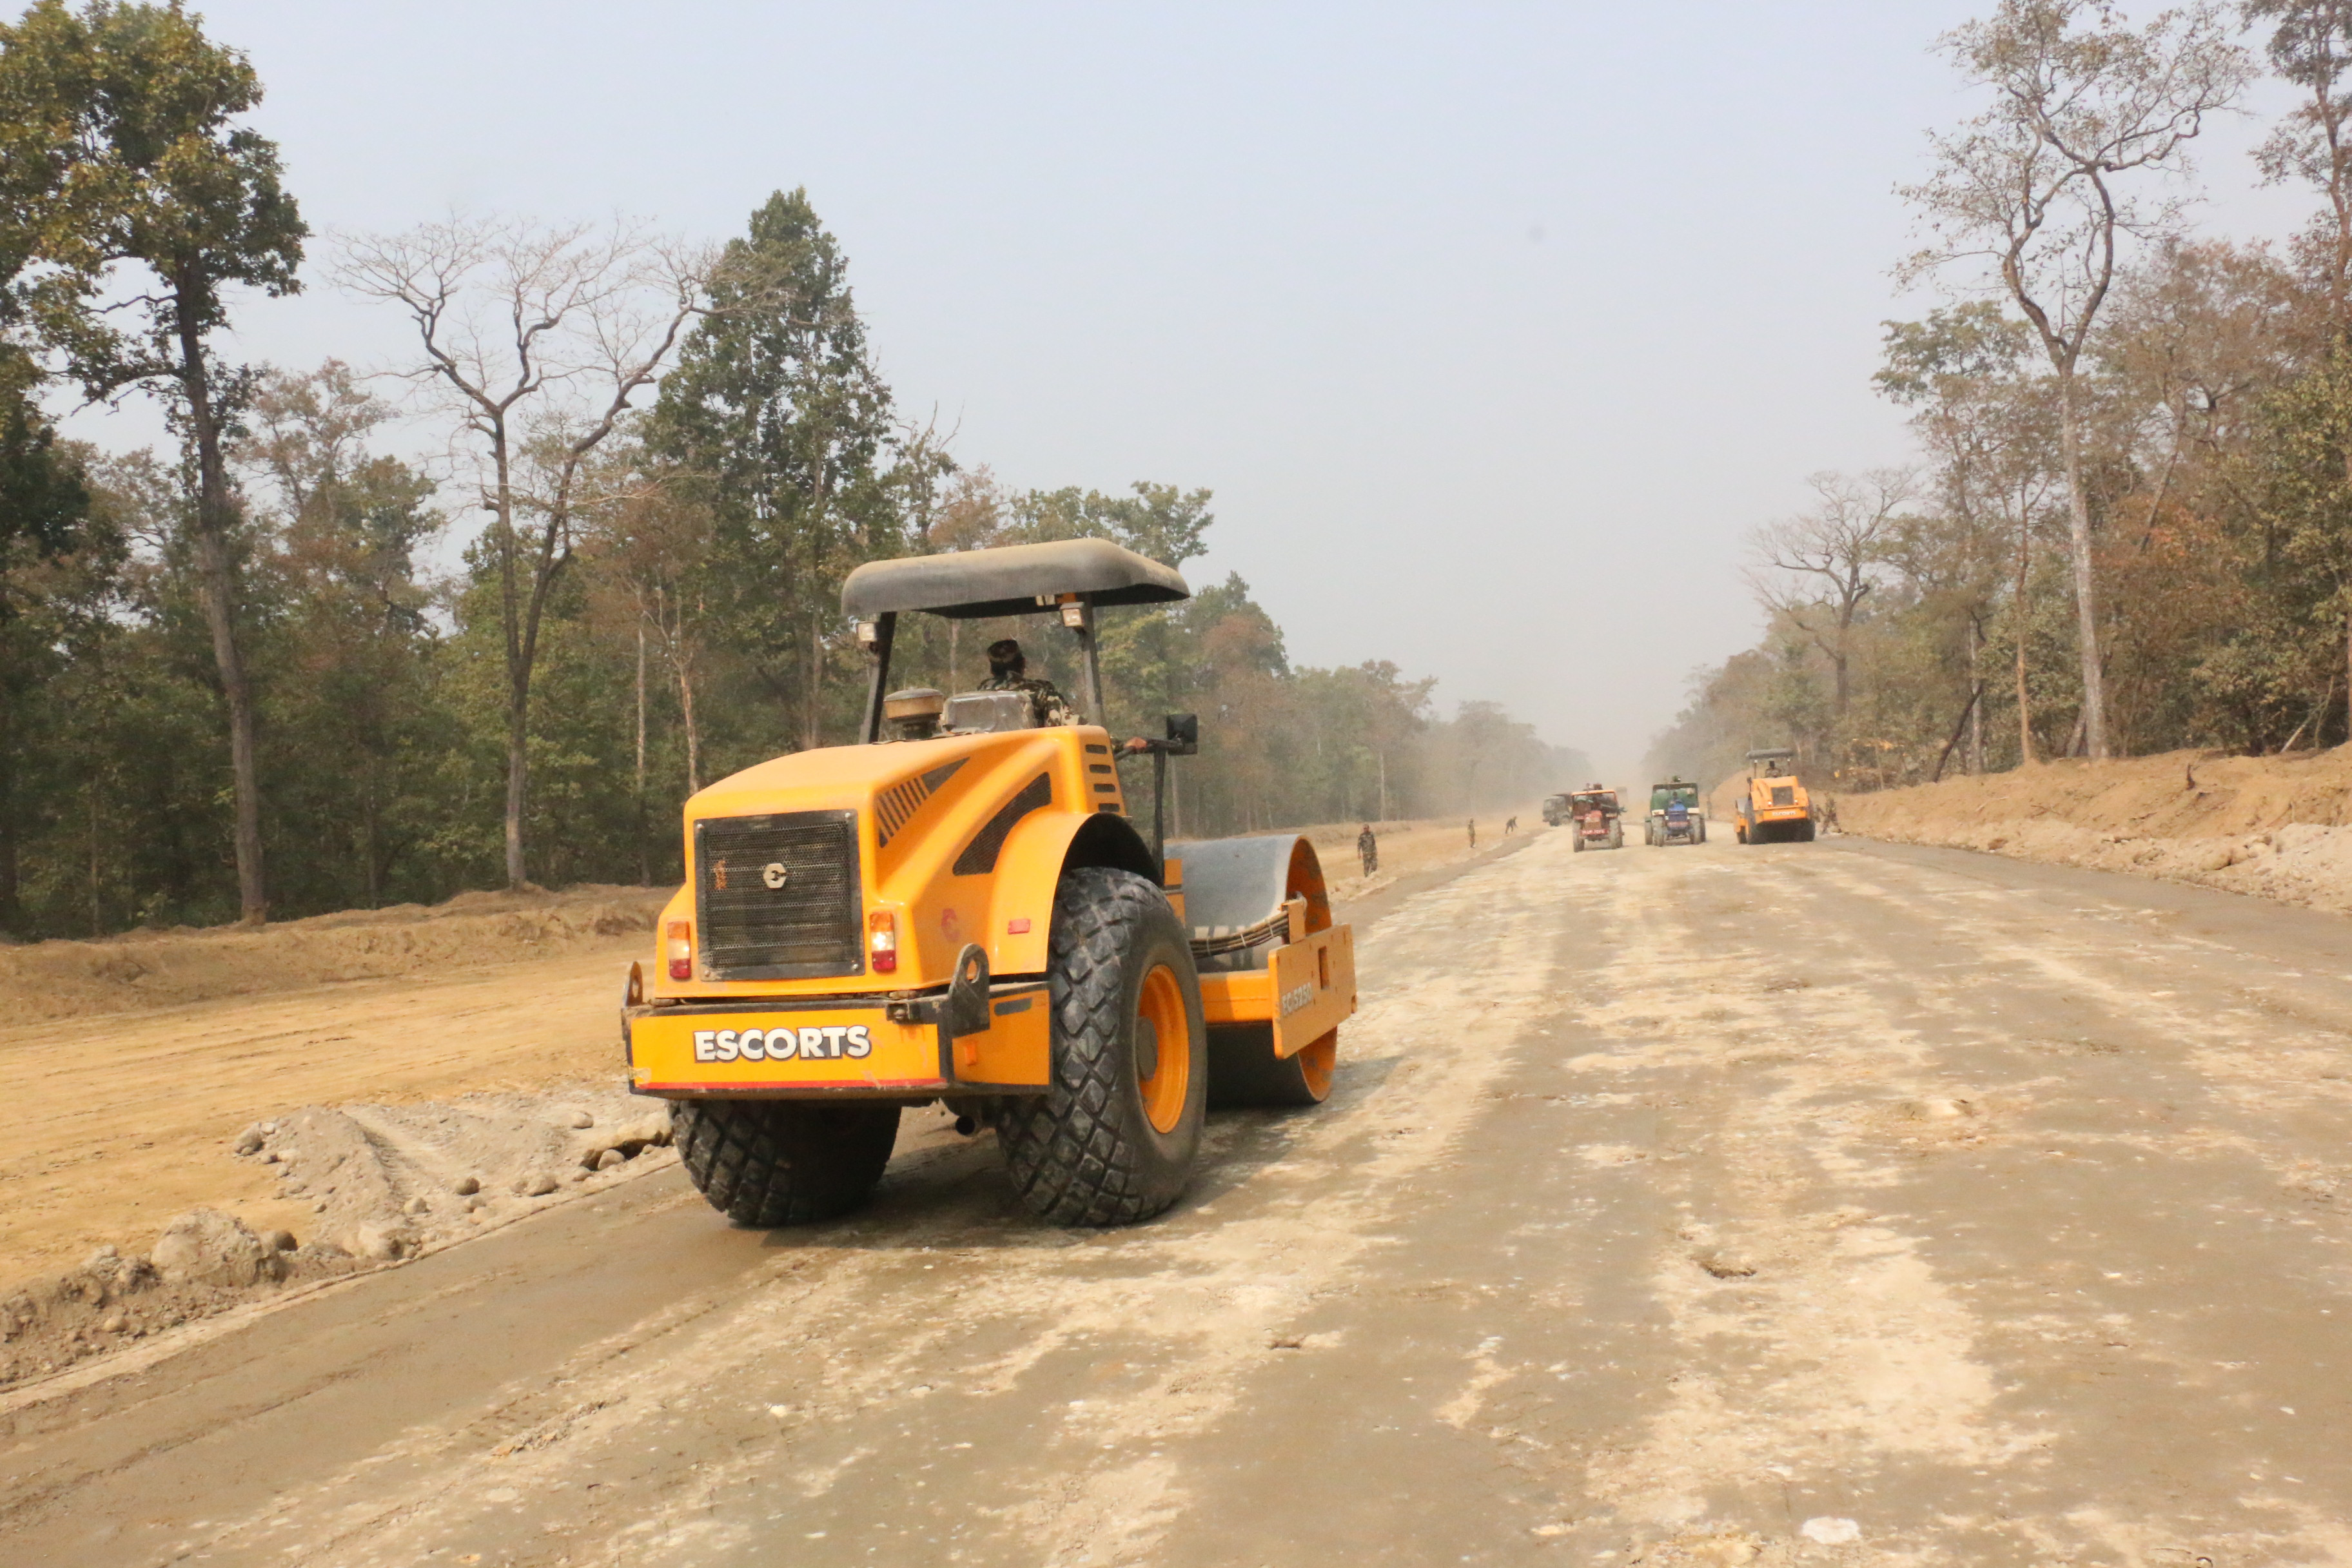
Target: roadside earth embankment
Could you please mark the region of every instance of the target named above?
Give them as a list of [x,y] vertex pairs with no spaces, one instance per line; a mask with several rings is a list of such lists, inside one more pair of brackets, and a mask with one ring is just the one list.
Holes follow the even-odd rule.
[[102,939],[0,945],[0,992],[10,1023],[102,1015],[295,990],[347,981],[420,976],[551,955],[620,938],[646,940],[668,889],[587,885],[556,892],[467,892],[440,904],[343,911],[262,926],[137,931]]
[[587,886],[558,893],[471,893],[436,906],[341,913],[257,928],[177,931],[0,948],[0,1097],[13,1112],[0,1174],[0,1385],[56,1370],[100,1351],[297,1286],[409,1257],[670,1159],[662,1110],[625,1094],[614,1019],[626,962],[649,952],[653,921],[667,889]]
[[2189,883],[2336,912],[2352,912],[2352,747],[2320,752],[2258,758],[2191,751],[2103,763],[2064,759],[1999,773],[1873,793],[1839,795],[1833,802],[1839,829],[1890,842],[1941,846]]

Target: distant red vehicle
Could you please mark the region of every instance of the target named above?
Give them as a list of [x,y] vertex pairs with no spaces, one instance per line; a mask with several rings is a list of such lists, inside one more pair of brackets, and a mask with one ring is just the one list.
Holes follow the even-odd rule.
[[1622,847],[1622,809],[1615,791],[1593,784],[1570,795],[1569,805],[1574,830],[1573,848],[1580,852],[1589,848],[1617,848]]

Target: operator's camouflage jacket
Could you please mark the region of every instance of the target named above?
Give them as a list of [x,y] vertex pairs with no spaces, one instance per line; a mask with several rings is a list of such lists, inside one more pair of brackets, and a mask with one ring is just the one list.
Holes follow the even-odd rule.
[[995,677],[982,682],[978,690],[1021,690],[1029,695],[1035,721],[1042,727],[1067,726],[1077,722],[1077,718],[1055,686],[1046,679],[1023,677]]

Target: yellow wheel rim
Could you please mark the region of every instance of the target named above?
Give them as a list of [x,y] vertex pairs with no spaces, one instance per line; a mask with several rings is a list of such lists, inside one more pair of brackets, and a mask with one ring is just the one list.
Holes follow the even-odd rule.
[[1327,1097],[1331,1088],[1336,1064],[1339,1031],[1335,1028],[1298,1051],[1295,1057],[1309,1093],[1318,1102]]
[[1172,1131],[1182,1117],[1188,1097],[1191,1069],[1190,1029],[1181,987],[1172,968],[1160,964],[1146,975],[1139,1002],[1138,1033],[1148,1028],[1156,1044],[1156,1057],[1149,1077],[1139,1073],[1139,1086],[1148,1120],[1161,1134]]

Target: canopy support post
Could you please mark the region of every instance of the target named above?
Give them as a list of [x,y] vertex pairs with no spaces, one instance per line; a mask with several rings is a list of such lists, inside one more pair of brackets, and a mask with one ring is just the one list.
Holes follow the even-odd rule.
[[896,612],[879,612],[873,621],[859,626],[859,640],[866,645],[870,671],[869,692],[866,709],[862,740],[868,744],[879,741],[895,632]]
[[1063,606],[1064,622],[1075,632],[1080,642],[1083,658],[1080,700],[1085,721],[1097,725],[1107,725],[1107,716],[1104,710],[1094,605],[1083,598]]

